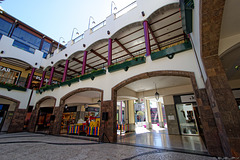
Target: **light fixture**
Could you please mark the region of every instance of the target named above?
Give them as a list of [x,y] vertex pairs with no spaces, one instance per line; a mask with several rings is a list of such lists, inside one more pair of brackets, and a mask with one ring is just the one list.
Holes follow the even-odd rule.
[[95,24],[94,18],[91,16],[89,18],[88,30],[90,28],[90,24],[91,18],[93,20],[92,23]]
[[73,37],[74,30],[77,30],[76,34],[79,35],[78,29],[77,28],[73,28],[72,34],[71,37],[71,41]]
[[99,100],[97,102],[99,106],[101,105],[100,94],[99,95]]
[[159,93],[157,91],[156,82],[155,84],[155,88],[156,90],[155,97],[158,102],[159,99]]
[[66,103],[64,108],[67,109],[68,107],[68,105]]
[[235,68],[237,71],[239,69],[239,65],[236,65]]
[[59,49],[60,42],[61,38],[63,39],[62,43],[65,43],[64,39],[65,38],[61,37],[59,39],[57,50]]
[[116,4],[114,2],[113,0],[111,3],[111,16],[113,12],[112,7],[113,9],[113,4],[115,6],[114,9],[115,10],[117,10]]

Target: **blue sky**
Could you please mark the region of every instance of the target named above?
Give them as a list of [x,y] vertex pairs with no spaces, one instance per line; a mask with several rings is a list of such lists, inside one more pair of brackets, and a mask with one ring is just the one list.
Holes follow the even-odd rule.
[[[81,35],[88,27],[89,17],[92,16],[96,22],[95,25],[106,19],[111,13],[111,0],[5,0],[0,4],[3,9],[9,14],[20,20],[57,41],[59,41],[60,36],[64,38],[66,42],[70,40],[73,28],[77,28]],[[119,10],[126,6],[135,0],[114,0],[118,10]]]

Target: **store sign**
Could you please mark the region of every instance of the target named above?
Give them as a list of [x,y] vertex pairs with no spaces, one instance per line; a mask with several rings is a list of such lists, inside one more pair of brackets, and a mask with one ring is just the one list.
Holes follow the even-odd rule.
[[181,101],[182,103],[187,102],[196,102],[195,95],[187,95],[183,96],[179,96],[181,97]]
[[6,72],[10,72],[11,70],[11,69],[6,67],[0,66],[0,71]]
[[[42,77],[34,75],[34,79],[41,81],[42,79]],[[44,82],[48,83],[49,81],[50,80],[46,78],[45,77]],[[53,80],[52,81],[53,84],[58,84],[58,82]]]
[[99,108],[91,107],[89,107],[85,109],[85,111],[89,111],[90,113],[90,111],[99,112]]

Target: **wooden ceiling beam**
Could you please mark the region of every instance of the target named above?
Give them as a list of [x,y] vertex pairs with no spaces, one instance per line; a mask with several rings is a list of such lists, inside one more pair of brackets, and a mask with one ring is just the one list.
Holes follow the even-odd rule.
[[123,46],[117,38],[114,39],[114,40],[126,53],[132,57],[134,56]]
[[150,32],[150,33],[152,36],[159,50],[161,50],[161,48],[159,44],[155,35],[154,34],[152,29],[150,25],[148,23],[148,28]]
[[[83,62],[75,58],[72,58],[72,60],[77,62],[81,64],[83,64]],[[88,64],[85,65],[90,68],[95,70],[96,69]]]
[[[79,74],[78,72],[68,67],[68,70],[73,72]],[[57,65],[62,68],[66,68],[62,65],[61,64]]]
[[97,52],[95,50],[91,49],[90,51],[94,54],[102,59],[107,62],[109,61],[107,59]]

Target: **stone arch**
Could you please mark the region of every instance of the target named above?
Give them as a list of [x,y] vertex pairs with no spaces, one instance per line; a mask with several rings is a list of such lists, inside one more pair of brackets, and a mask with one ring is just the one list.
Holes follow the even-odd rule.
[[[110,141],[112,142],[116,142],[117,141],[117,137],[116,126],[117,125],[116,118],[116,112],[117,96],[117,92],[118,90],[126,85],[138,80],[145,79],[153,77],[162,76],[174,76],[185,77],[190,78],[192,85],[193,89],[196,99],[199,99],[199,93],[194,72],[181,71],[173,70],[165,70],[161,71],[155,71],[142,73],[124,80],[120,82],[112,88],[112,96],[111,101],[105,102],[104,103],[102,108],[102,112],[111,112],[108,114],[110,122],[113,125],[111,126],[107,126],[107,130],[103,131],[108,133],[106,134],[110,137]],[[111,109],[108,108],[112,107],[111,108]],[[103,128],[100,129],[103,130]]]
[[20,101],[17,100],[10,97],[4,96],[5,95],[0,95],[0,98],[2,98],[13,102],[16,103],[16,106],[14,110],[13,116],[11,120],[10,124],[8,128],[8,132],[19,132],[23,130],[24,124],[24,119],[22,122],[19,118],[19,117],[23,117],[25,118],[26,113],[24,109],[19,109]]
[[59,107],[55,107],[53,113],[54,111],[53,115],[55,115],[55,118],[54,123],[50,128],[50,132],[48,133],[53,134],[60,134],[62,115],[64,111],[64,107],[66,99],[67,99],[73,95],[80,92],[91,91],[96,91],[101,93],[101,105],[103,102],[103,90],[97,88],[93,88],[89,87],[87,88],[79,88],[70,92],[63,96],[60,100]]
[[54,107],[55,109],[56,102],[56,98],[52,96],[47,96],[42,98],[36,103],[35,108],[32,112],[32,113],[28,127],[28,131],[31,132],[35,132],[36,125],[37,121],[40,108],[40,104],[44,102],[46,100],[50,99],[54,99],[55,103],[54,102]]

